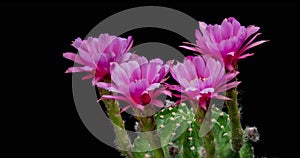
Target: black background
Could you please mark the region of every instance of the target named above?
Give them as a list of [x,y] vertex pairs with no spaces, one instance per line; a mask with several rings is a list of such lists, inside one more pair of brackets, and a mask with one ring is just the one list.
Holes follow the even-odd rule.
[[[261,27],[262,34],[258,39],[267,39],[271,41],[251,50],[256,54],[240,62],[240,70],[239,79],[243,82],[240,86],[240,103],[243,107],[242,120],[243,126],[257,126],[261,134],[261,141],[254,144],[257,157],[295,157],[296,147],[291,143],[296,141],[298,133],[296,129],[297,125],[297,91],[298,57],[299,34],[298,15],[299,5],[289,2],[201,2],[192,2],[188,1],[170,2],[160,1],[156,2],[122,1],[124,2],[110,1],[106,2],[7,2],[1,3],[2,47],[3,79],[7,81],[8,88],[5,92],[11,96],[3,98],[13,103],[4,106],[10,108],[9,112],[4,112],[9,120],[5,129],[10,135],[6,147],[13,150],[8,150],[11,155],[18,154],[36,156],[64,156],[103,157],[105,153],[112,157],[118,157],[119,153],[114,149],[103,144],[99,141],[85,128],[78,115],[72,98],[71,75],[63,72],[73,64],[62,57],[62,53],[68,51],[76,51],[69,44],[77,37],[85,37],[87,33],[103,19],[113,14],[126,9],[139,6],[150,5],[164,6],[179,10],[199,20],[209,23],[220,23],[225,17],[234,16],[244,25],[254,24]],[[164,30],[154,29],[131,30],[128,34],[132,34],[136,44],[146,42],[153,41],[166,43],[175,47],[185,40],[177,35]],[[181,51],[185,50],[177,48]]]

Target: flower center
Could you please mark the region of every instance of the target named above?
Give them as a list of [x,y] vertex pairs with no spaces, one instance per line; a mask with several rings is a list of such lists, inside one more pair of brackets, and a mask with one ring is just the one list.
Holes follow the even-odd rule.
[[146,105],[150,103],[151,99],[150,95],[146,93],[142,94],[140,98],[142,103],[142,105]]
[[207,103],[209,101],[209,97],[206,93],[204,96],[203,94],[201,98],[200,96],[199,103]]
[[203,80],[201,81],[206,81],[208,78],[203,77],[199,79]]
[[208,105],[210,101],[211,96],[211,92],[208,92],[204,94],[200,94],[202,95],[199,100],[199,104],[201,108],[202,107],[205,111],[206,110]]
[[235,56],[235,52],[232,52],[228,53],[226,57],[226,61],[224,61],[228,64],[232,63],[233,61]]

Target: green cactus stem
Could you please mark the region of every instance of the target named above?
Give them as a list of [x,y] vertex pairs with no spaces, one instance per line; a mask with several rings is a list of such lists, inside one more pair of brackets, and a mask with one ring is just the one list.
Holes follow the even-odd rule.
[[240,158],[254,158],[254,149],[250,143],[249,141],[246,141],[240,150]]
[[206,151],[206,158],[214,158],[216,155],[215,150],[214,135],[213,131],[211,131],[205,136],[204,137],[204,147]]
[[[134,109],[136,116],[135,118],[139,121],[139,125],[141,129],[141,132],[145,132],[146,133],[145,136],[148,141],[150,145],[154,150],[152,150],[153,154],[155,158],[164,158],[164,154],[160,144],[160,137],[156,134],[155,130],[157,130],[157,125],[155,121],[155,119],[153,115],[149,115],[149,113],[153,113],[153,109],[154,110],[151,106],[145,106],[145,108],[144,110]],[[151,131],[153,132],[148,132]]]
[[[106,99],[101,101],[105,102],[104,103],[107,110],[107,113],[114,127],[114,133],[115,131],[117,145],[122,154],[123,155],[129,158],[133,158],[131,151],[131,142],[127,133],[125,129],[125,125],[123,120],[120,114],[120,108],[118,104],[119,103],[115,101],[110,99]],[[99,88],[98,91],[99,89],[100,96],[105,95],[111,95],[110,92],[109,92],[104,89]],[[122,149],[126,149],[127,150],[122,150]]]
[[212,110],[212,117],[215,121],[216,119],[213,129],[216,147],[217,158],[240,158],[239,153],[232,150],[231,139],[231,127],[229,117],[229,115],[218,108],[217,107],[213,107]]
[[232,147],[234,151],[238,152],[243,145],[243,132],[240,120],[240,113],[238,108],[238,104],[237,100],[238,92],[236,88],[232,88],[226,93],[227,97],[233,99],[231,100],[226,101],[226,104],[228,109],[231,126],[232,140]]
[[[213,131],[209,131],[203,138],[204,142],[204,146],[206,153],[206,158],[212,158],[216,157],[215,148],[214,138],[214,134]],[[195,118],[197,123],[200,128],[202,124],[206,113],[206,111],[201,108],[198,104],[194,104],[193,107],[195,112]]]
[[155,120],[159,128],[157,133],[160,135],[161,141],[165,155],[165,158],[189,158],[200,157],[202,158],[201,151],[203,151],[203,143],[202,139],[199,135],[199,127],[196,123],[194,117],[194,113],[188,107],[184,102],[175,107],[170,107],[160,110],[155,116]]

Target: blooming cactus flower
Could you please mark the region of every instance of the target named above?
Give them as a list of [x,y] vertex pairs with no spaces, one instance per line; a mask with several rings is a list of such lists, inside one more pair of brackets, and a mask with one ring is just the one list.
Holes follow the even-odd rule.
[[169,71],[169,65],[167,64],[163,65],[163,61],[160,59],[154,59],[148,62],[148,60],[144,57],[140,57],[134,54],[132,54],[129,61],[120,64],[116,62],[112,62],[110,71],[112,83],[99,82],[95,84],[100,88],[103,88],[109,91],[117,93],[119,95],[103,95],[100,100],[105,99],[113,99],[127,102],[129,105],[125,107],[122,111],[124,111],[130,107],[134,107],[140,109],[144,109],[144,106],[148,104],[154,105],[159,107],[163,107],[164,105],[161,101],[156,98],[161,94],[165,94],[171,96],[171,92],[167,90],[163,87],[160,87],[165,77]]
[[86,40],[82,40],[78,37],[72,44],[79,52],[78,54],[67,52],[63,54],[64,57],[84,66],[80,67],[71,67],[67,69],[66,73],[85,72],[90,73],[82,79],[94,78],[93,84],[100,80],[110,72],[110,62],[119,62],[125,58],[124,54],[129,51],[133,43],[132,37],[130,35],[127,39],[109,35],[107,34],[99,34],[101,35],[97,38],[90,37]]
[[[196,42],[195,46],[197,47],[181,46],[181,47],[201,53],[210,55],[221,61],[225,64],[227,71],[233,71],[236,64],[238,60],[248,57],[253,55],[253,53],[243,54],[247,50],[263,43],[267,41],[265,40],[258,41],[253,43],[254,39],[261,33],[255,33],[261,28],[251,25],[246,28],[245,26],[241,26],[239,22],[233,17],[229,17],[224,19],[221,25],[208,25],[203,22],[199,22],[200,31],[196,29]],[[255,34],[250,40],[248,40],[250,36]],[[247,40],[249,41],[246,43]]]
[[178,91],[182,93],[182,101],[186,100],[190,100],[198,102],[201,107],[205,110],[207,109],[207,102],[211,98],[215,98],[227,100],[230,99],[217,93],[223,92],[227,90],[237,86],[240,82],[235,81],[228,83],[238,74],[237,70],[236,72],[228,73],[226,74],[222,63],[209,56],[205,55],[206,56],[197,56],[195,57],[189,56],[184,59],[183,63],[177,63],[176,65],[172,66],[170,71],[173,77],[181,86],[175,85],[170,85],[171,89]]

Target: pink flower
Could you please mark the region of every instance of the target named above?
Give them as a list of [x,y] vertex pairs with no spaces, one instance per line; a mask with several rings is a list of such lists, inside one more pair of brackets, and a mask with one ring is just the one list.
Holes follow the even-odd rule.
[[120,64],[116,62],[112,62],[110,71],[112,83],[99,82],[96,84],[99,88],[103,88],[109,91],[117,93],[119,95],[103,95],[100,100],[105,99],[113,99],[123,101],[129,104],[121,111],[124,111],[130,107],[136,107],[134,108],[144,109],[144,106],[148,104],[154,105],[159,107],[163,107],[164,105],[161,101],[156,98],[161,94],[165,94],[171,96],[171,93],[164,88],[165,87],[160,87],[163,82],[165,77],[169,71],[169,65],[163,65],[163,61],[160,59],[154,59],[149,62],[145,57],[140,57],[134,54],[132,54],[129,61]]
[[86,40],[82,40],[78,38],[71,44],[78,50],[78,54],[68,52],[63,54],[64,57],[84,66],[80,67],[71,67],[67,69],[66,73],[86,72],[89,74],[86,76],[82,78],[84,79],[93,78],[93,85],[98,81],[102,80],[104,76],[108,75],[110,71],[110,62],[119,62],[125,58],[124,54],[129,51],[133,43],[132,37],[130,35],[127,39],[114,36],[111,36],[107,34],[100,34],[99,38],[94,38],[90,37]]
[[[254,40],[261,33],[255,33],[261,28],[251,25],[247,27],[241,26],[239,22],[233,17],[229,17],[224,19],[221,25],[208,25],[203,22],[199,22],[200,31],[196,29],[196,47],[182,46],[181,47],[201,53],[210,55],[221,61],[225,64],[227,71],[233,71],[236,64],[238,60],[248,57],[253,55],[253,53],[243,54],[247,50],[263,43],[267,40],[263,40],[252,43]],[[251,35],[256,34],[249,40],[248,40]]]
[[213,58],[205,55],[204,57],[200,56],[192,57],[194,56],[189,56],[185,58],[183,63],[177,63],[177,65],[172,66],[170,71],[173,77],[181,86],[175,85],[170,85],[170,89],[175,90],[182,93],[182,101],[189,100],[198,102],[201,107],[206,110],[207,102],[211,99],[209,98],[214,98],[227,100],[230,99],[217,93],[223,92],[227,90],[237,86],[240,82],[234,81],[229,83],[238,73],[237,71],[233,73],[225,73],[225,70],[221,63]]

